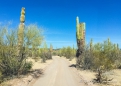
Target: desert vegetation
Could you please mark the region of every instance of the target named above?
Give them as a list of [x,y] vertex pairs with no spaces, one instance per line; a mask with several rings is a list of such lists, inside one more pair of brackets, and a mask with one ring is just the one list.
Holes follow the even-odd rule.
[[86,44],[85,41],[85,23],[79,23],[79,19],[77,16],[76,21],[76,36],[77,48],[76,48],[73,46],[69,46],[58,49],[53,49],[53,45],[51,43],[49,47],[49,49],[44,39],[44,37],[42,33],[43,31],[43,29],[42,29],[35,24],[31,24],[26,26],[24,23],[25,21],[25,8],[22,8],[21,13],[20,19],[20,23],[17,29],[10,29],[9,27],[0,25],[0,83],[2,83],[2,82],[15,77],[19,77],[20,75],[27,74],[31,69],[33,65],[34,64],[26,59],[33,58],[37,63],[38,59],[42,59],[41,62],[45,64],[46,60],[52,59],[52,55],[56,55],[61,57],[65,57],[71,61],[74,58],[76,58],[76,63],[75,65],[77,69],[90,70],[94,72],[97,72],[97,74],[94,80],[96,81],[94,82],[102,83],[106,81],[110,81],[114,79],[112,78],[108,78],[108,76],[104,75],[104,73],[113,69],[121,69],[121,50],[118,44],[111,42],[109,38],[102,42],[98,43],[93,43],[93,39],[91,39],[89,43]]
[[[103,73],[105,73],[107,71],[114,69],[121,68],[121,50],[119,48],[118,44],[115,44],[110,41],[110,39],[107,39],[107,40],[101,43],[99,43],[93,44],[93,43],[92,39],[89,44],[86,46],[84,48],[80,62],[80,67],[84,69],[89,69],[95,71],[99,72],[98,73],[96,77],[98,78],[96,80],[101,83],[102,82],[106,80],[108,78],[104,76],[103,77]],[[110,80],[109,78],[108,80]]]
[[9,27],[1,25],[0,28],[0,83],[9,79],[16,77],[18,77],[22,74],[26,74],[32,67],[33,63],[29,61],[27,61],[27,59],[33,57],[31,58],[38,59],[42,58],[44,63],[47,59],[52,59],[52,44],[49,50],[47,47],[45,42],[43,47],[39,47],[41,46],[44,39],[42,32],[44,31],[35,24],[31,24],[27,26],[26,27],[24,23],[25,21],[25,8],[22,8],[20,19],[20,23],[18,29],[10,29]]
[[67,46],[69,47],[64,47],[58,50],[58,54],[60,57],[63,56],[70,60],[72,60],[75,56],[76,58],[75,54],[76,56],[76,49],[73,47]]
[[78,48],[76,54],[77,60],[76,65],[77,69],[81,69],[79,68],[86,70],[91,70],[97,72],[96,78],[96,82],[102,83],[106,81],[110,81],[113,79],[109,79],[108,76],[104,75],[104,73],[113,69],[121,68],[121,51],[118,44],[112,43],[109,38],[103,42],[101,43],[95,43],[94,45],[93,40],[92,38],[90,41],[91,42],[86,45],[85,42],[85,28],[84,23],[80,23],[79,25],[79,19],[78,17],[76,18],[77,24],[76,28],[77,28],[76,36],[77,40],[77,44]]

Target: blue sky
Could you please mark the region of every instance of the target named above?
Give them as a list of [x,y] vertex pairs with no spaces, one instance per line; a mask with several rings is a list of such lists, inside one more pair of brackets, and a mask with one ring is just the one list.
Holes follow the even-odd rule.
[[76,48],[76,34],[75,36],[76,30],[76,17],[79,16],[80,22],[85,22],[86,24],[86,43],[88,43],[92,37],[95,43],[100,42],[101,42],[105,40],[109,37],[113,43],[117,43],[121,46],[121,0],[0,0],[0,24],[5,24],[10,23],[12,28],[13,26],[14,28],[18,26],[19,22],[21,7],[25,7],[26,15],[25,13],[26,19],[25,24],[27,25],[33,23],[38,23],[36,24],[44,29],[44,33],[45,39],[48,45],[50,45],[50,42],[54,47],[55,48],[59,48],[65,46],[73,46],[73,44]]

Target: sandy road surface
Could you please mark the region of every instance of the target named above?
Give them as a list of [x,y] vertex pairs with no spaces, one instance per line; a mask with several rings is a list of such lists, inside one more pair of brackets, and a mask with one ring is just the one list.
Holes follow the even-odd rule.
[[55,56],[53,57],[53,61],[47,68],[44,72],[44,74],[32,85],[35,86],[85,86],[83,82],[81,82],[81,80],[79,76],[69,67],[70,64],[69,63],[66,59]]

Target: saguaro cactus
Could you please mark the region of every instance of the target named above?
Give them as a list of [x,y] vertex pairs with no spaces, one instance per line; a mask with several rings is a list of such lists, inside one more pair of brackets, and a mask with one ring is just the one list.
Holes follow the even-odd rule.
[[92,51],[93,41],[93,39],[91,39],[90,44],[90,51]]
[[53,50],[53,47],[51,43],[50,45],[50,52],[54,51]]
[[85,28],[86,30],[85,26],[86,27],[85,23],[82,23],[83,33],[83,41],[84,39],[83,44],[85,45],[86,44],[85,41]]
[[77,44],[78,48],[76,53],[77,61],[77,66],[79,66],[81,61],[81,56],[83,52],[85,40],[85,23],[80,23],[79,25],[79,17],[77,17],[76,20],[76,34]]
[[117,44],[117,50],[119,50],[119,44]]
[[108,45],[110,45],[110,38],[108,38]]
[[20,22],[18,32],[18,50],[17,55],[19,56],[22,52],[23,48],[22,50],[23,47],[23,43],[24,35],[24,30],[25,24],[24,26],[25,18],[25,9],[26,8],[22,7],[20,19]]
[[50,59],[52,59],[52,56],[53,48],[52,44],[50,44]]

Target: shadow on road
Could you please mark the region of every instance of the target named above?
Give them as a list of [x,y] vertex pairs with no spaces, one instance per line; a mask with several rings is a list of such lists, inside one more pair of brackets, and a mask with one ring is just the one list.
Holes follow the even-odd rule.
[[41,69],[37,69],[30,71],[31,76],[34,78],[39,78],[41,74],[42,76],[43,74],[43,70]]
[[69,65],[69,67],[75,67],[76,69],[76,64],[73,64]]

